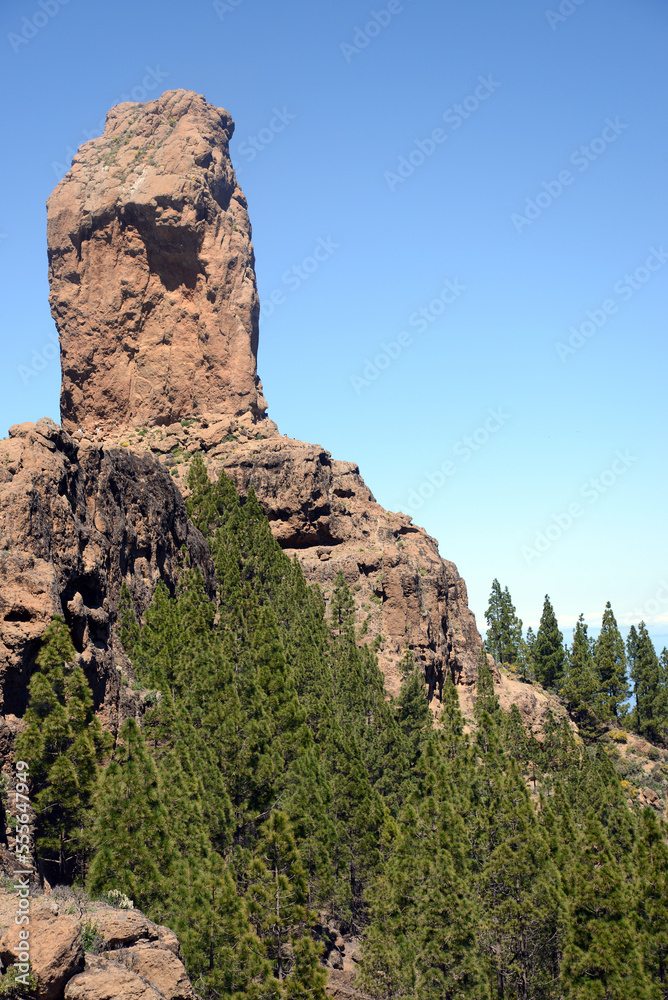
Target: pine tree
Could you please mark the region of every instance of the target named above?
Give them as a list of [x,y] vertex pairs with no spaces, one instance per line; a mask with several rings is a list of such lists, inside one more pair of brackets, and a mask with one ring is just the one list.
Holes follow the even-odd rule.
[[485,643],[485,648],[494,658],[498,662],[502,662],[503,658],[504,639],[503,632],[503,596],[499,581],[495,578],[492,583],[492,587],[489,599],[488,607],[485,612],[485,617],[488,625]]
[[533,782],[534,789],[536,785],[536,768],[542,756],[542,749],[541,745],[531,731],[527,732],[523,724],[521,715],[516,703],[513,703],[509,711],[503,713],[501,726],[503,743],[508,754],[524,767],[525,771]]
[[574,632],[572,645],[565,662],[565,670],[562,687],[562,695],[565,700],[570,714],[576,721],[582,732],[592,736],[597,732],[600,701],[599,695],[601,684],[593,652],[592,643],[587,633],[588,628],[581,613]]
[[331,899],[334,889],[334,874],[331,852],[335,836],[335,826],[331,816],[333,793],[326,765],[318,746],[312,745],[294,762],[287,777],[287,789],[283,800],[284,810],[289,817],[293,832],[298,845],[307,880],[306,903],[310,909]]
[[32,802],[37,814],[36,840],[39,857],[59,879],[68,881],[85,874],[89,844],[89,811],[99,766],[109,746],[109,738],[94,715],[91,689],[80,666],[76,665],[76,652],[63,617],[55,616],[43,634],[41,647],[36,659],[39,671],[33,675],[29,685],[29,704],[25,716],[26,728],[17,738],[15,748],[16,757],[29,763],[33,789]]
[[638,927],[643,945],[645,969],[649,977],[659,988],[661,1000],[668,998],[668,849],[665,825],[652,809],[647,808],[642,813],[636,845],[637,909]]
[[326,1000],[325,985],[329,976],[319,961],[319,951],[311,936],[306,932],[292,942],[293,964],[290,975],[285,982],[283,994],[286,1000]]
[[353,596],[349,589],[341,570],[338,570],[334,583],[334,589],[330,606],[330,616],[333,628],[336,635],[350,638],[354,633],[355,604]]
[[482,940],[499,996],[531,997],[548,995],[559,952],[559,936],[564,917],[559,875],[551,859],[546,838],[538,823],[525,786],[515,766],[513,762],[499,778],[497,790],[489,802],[490,810],[486,815],[488,852],[476,881],[483,904],[483,925]]
[[538,632],[534,646],[534,667],[536,678],[543,687],[550,688],[558,686],[562,678],[565,659],[565,653],[563,645],[563,636],[558,627],[558,623],[548,595],[546,594]]
[[149,914],[161,916],[170,880],[176,865],[176,857],[169,829],[169,817],[156,766],[147,749],[142,733],[134,719],[129,719],[123,726],[115,757],[101,776],[95,796],[95,823],[92,835],[94,852],[88,876],[88,885],[92,894],[99,894],[118,888]]
[[[280,982],[298,971],[293,967],[294,955],[292,944],[301,936],[299,932],[308,918],[306,902],[308,888],[306,872],[300,857],[289,820],[285,813],[274,810],[264,824],[249,871],[249,887],[245,898],[251,921],[272,965],[275,978]],[[311,976],[313,970],[309,967],[301,970]],[[311,956],[317,962],[316,955]]]
[[495,693],[492,673],[488,664],[484,650],[482,650],[478,661],[478,675],[476,685],[476,696],[474,706],[475,717],[479,722],[484,712],[495,719],[500,719],[500,711],[498,697]]
[[403,678],[395,710],[397,722],[406,739],[411,767],[415,767],[420,756],[425,737],[432,728],[432,716],[426,696],[424,673],[415,663],[413,653],[407,650],[400,664]]
[[496,578],[493,582],[488,607],[485,614],[488,625],[485,647],[494,657],[497,662],[514,665],[519,663],[521,654],[522,632],[522,621],[518,618],[507,585],[502,592],[499,582]]
[[530,677],[535,676],[535,648],[536,636],[531,627],[528,626],[525,641],[526,648],[527,670]]
[[668,710],[666,685],[662,681],[662,668],[644,622],[638,626],[637,634],[629,635],[632,651],[632,679],[634,684],[635,702],[634,724],[637,731],[651,741],[662,741],[668,733]]
[[574,1000],[589,1000],[596,997],[618,1000],[650,1000],[651,988],[643,967],[641,943],[633,922],[634,899],[631,890],[614,858],[609,841],[600,822],[590,815],[582,832],[574,866],[567,876],[569,920],[564,947],[562,974],[568,997]]
[[364,941],[362,968],[363,986],[375,996],[386,998],[418,998],[422,1000],[453,1000],[463,998],[474,1000],[486,994],[484,972],[478,953],[479,911],[468,868],[465,827],[460,815],[462,804],[453,785],[438,773],[438,769],[431,773],[429,793],[416,804],[405,808],[398,825],[393,823],[388,826],[390,850],[385,866],[375,881],[371,894],[372,921]]
[[[480,905],[473,885],[468,858],[465,824],[455,815],[459,802],[451,784],[438,782],[433,797],[429,796],[421,806],[419,817],[425,831],[421,839],[420,878],[414,882],[415,894],[414,928],[411,935],[414,941],[417,980],[415,994],[418,1000],[475,1000],[486,993],[486,975],[478,948],[481,929]],[[406,844],[405,850],[411,851],[413,844]]]
[[504,661],[515,666],[519,663],[522,639],[522,621],[518,617],[507,586],[505,586],[503,594],[503,621],[506,647],[504,653]]
[[629,696],[626,675],[626,659],[623,639],[618,629],[616,620],[612,611],[611,604],[607,602],[603,616],[600,634],[594,645],[594,659],[597,673],[600,679],[601,691],[600,707],[604,718],[619,718],[623,704]]

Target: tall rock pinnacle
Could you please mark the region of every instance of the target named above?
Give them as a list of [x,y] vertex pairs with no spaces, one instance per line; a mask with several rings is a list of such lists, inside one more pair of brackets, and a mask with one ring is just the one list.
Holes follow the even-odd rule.
[[221,416],[261,420],[267,407],[256,371],[259,308],[247,205],[230,162],[228,143],[235,127],[230,115],[192,91],[176,90],[145,104],[122,103],[109,111],[103,136],[83,144],[70,170],[48,200],[48,242],[51,309],[60,334],[62,370],[61,418],[64,429],[112,429],[174,423],[184,417]]
[[[169,483],[188,495],[188,463],[199,453],[212,480],[225,470],[243,496],[253,487],[281,547],[300,561],[308,583],[319,584],[328,603],[341,571],[354,595],[358,633],[377,651],[389,692],[397,694],[402,680],[399,665],[408,644],[423,671],[430,698],[438,701],[448,675],[462,689],[473,690],[483,646],[467,601],[466,586],[453,564],[440,558],[437,543],[405,515],[388,512],[377,503],[353,463],[336,460],[320,446],[285,438],[264,414],[266,406],[256,371],[259,307],[247,207],[230,162],[228,143],[234,127],[229,115],[193,92],[178,90],[144,104],[120,104],[108,113],[104,135],[81,146],[70,171],[48,201],[48,237],[52,311],[60,333],[62,369],[61,416],[65,432],[84,431],[67,438],[80,454],[109,455],[112,466],[118,459],[118,445],[126,445],[129,454],[153,453],[144,481],[155,482],[163,464],[170,470]],[[88,634],[93,635],[101,585],[65,582],[67,609],[79,592],[71,614],[88,607]],[[8,460],[17,462],[24,451],[9,442]],[[113,617],[116,580],[105,586]],[[34,430],[17,428],[30,444]],[[142,586],[133,584],[142,604]]]

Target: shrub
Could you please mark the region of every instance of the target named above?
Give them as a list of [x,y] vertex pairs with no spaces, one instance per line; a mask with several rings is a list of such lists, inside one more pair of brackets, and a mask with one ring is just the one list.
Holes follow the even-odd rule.
[[[24,986],[23,977],[15,965],[11,965],[6,971],[0,980],[0,996],[10,998],[16,998],[16,1000],[27,1000],[27,998],[36,996],[37,985],[37,981],[31,972],[28,975],[28,986]],[[21,983],[17,982],[17,976],[21,975]]]
[[120,890],[116,889],[112,889],[103,894],[102,898],[113,906],[119,909],[134,909],[134,903]]
[[81,932],[82,940],[85,952],[91,952],[96,953],[102,943],[102,939],[98,932],[98,928],[97,924],[88,919],[81,925]]

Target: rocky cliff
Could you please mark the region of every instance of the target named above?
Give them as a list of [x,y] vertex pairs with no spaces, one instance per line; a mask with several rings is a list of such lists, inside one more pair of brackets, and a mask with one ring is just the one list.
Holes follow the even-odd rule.
[[27,700],[27,686],[42,633],[55,613],[65,616],[106,726],[114,731],[121,717],[132,712],[116,666],[113,628],[121,585],[125,580],[140,608],[147,605],[158,578],[174,589],[184,547],[213,589],[211,561],[203,538],[187,519],[184,502],[169,473],[151,455],[104,447],[78,435],[76,440],[48,419],[11,427],[9,438],[0,443],[0,711],[9,723],[23,715]]
[[135,450],[150,450],[176,473],[175,480],[183,491],[189,455],[200,450],[213,477],[224,467],[243,494],[252,481],[282,547],[298,556],[309,580],[330,591],[337,570],[342,570],[355,595],[360,628],[377,649],[391,691],[398,686],[397,664],[408,643],[423,666],[430,695],[438,695],[447,672],[460,684],[474,684],[481,643],[467,600],[466,588],[454,565],[440,558],[436,542],[404,515],[385,511],[374,499],[353,463],[336,461],[320,446],[286,439],[266,417],[255,370],[258,305],[246,202],[236,182],[227,145],[234,126],[229,115],[190,91],[174,91],[144,105],[119,105],[109,113],[104,135],[82,146],[70,171],[49,199],[48,230],[52,311],[60,332],[63,374],[62,425]]
[[82,145],[70,170],[48,200],[48,242],[51,309],[60,335],[62,370],[61,417],[65,430],[107,430],[125,425],[162,424],[193,415],[212,413],[261,419],[266,408],[256,370],[259,307],[246,199],[237,184],[227,148],[234,126],[229,114],[191,91],[172,91],[147,104],[120,104],[108,113],[104,135]]
[[179,488],[187,495],[186,479],[191,456],[200,453],[213,479],[224,469],[244,495],[251,483],[269,519],[273,533],[286,552],[299,558],[308,582],[319,584],[328,599],[338,570],[342,571],[353,593],[363,640],[375,645],[390,693],[397,693],[400,681],[397,666],[408,644],[424,669],[428,692],[436,710],[446,672],[458,685],[474,686],[481,645],[473,614],[468,608],[466,586],[453,563],[440,558],[437,542],[403,514],[389,512],[376,502],[354,463],[334,460],[321,446],[286,438],[275,431],[270,421],[265,422],[262,437],[235,421],[211,423],[195,420],[165,428],[154,428],[113,436],[114,443],[150,452],[170,470]]
[[[213,478],[224,468],[244,494],[252,483],[280,545],[300,560],[308,581],[320,584],[327,598],[341,569],[355,597],[360,636],[377,648],[390,692],[398,688],[397,666],[407,644],[424,668],[426,685],[435,706],[447,674],[468,693],[475,683],[481,643],[458,569],[439,555],[437,543],[405,515],[386,511],[370,493],[354,463],[335,460],[321,446],[285,438],[267,417],[256,369],[258,310],[250,223],[229,157],[230,116],[190,91],[174,91],[144,105],[122,104],[110,111],[103,136],[84,145],[48,203],[50,301],[61,341],[63,430],[47,419],[13,427],[0,448],[0,759],[7,774],[12,742],[27,704],[27,687],[43,631],[54,614],[65,615],[104,725],[114,732],[123,719],[142,710],[137,695],[122,683],[123,654],[113,637],[121,585],[126,582],[141,613],[160,578],[174,590],[185,552],[214,594],[213,572],[206,542],[185,516],[186,474],[193,454],[201,454]],[[119,937],[108,930],[116,918],[96,910],[82,932],[81,912],[42,900],[34,917],[48,942],[52,924],[54,957],[45,951],[42,997],[179,997],[193,996],[169,933],[152,925]],[[7,964],[16,952],[9,928],[0,942],[0,958]],[[84,954],[82,941],[90,939],[91,921],[98,927],[98,953]],[[12,905],[0,897],[0,924]]]

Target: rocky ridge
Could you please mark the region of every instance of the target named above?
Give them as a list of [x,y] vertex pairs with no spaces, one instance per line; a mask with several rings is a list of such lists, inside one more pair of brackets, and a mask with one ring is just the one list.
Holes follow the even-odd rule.
[[360,629],[377,648],[390,692],[398,689],[397,665],[407,644],[423,667],[430,696],[438,695],[447,672],[458,684],[473,685],[482,644],[467,602],[466,588],[454,565],[440,558],[437,543],[405,515],[384,511],[366,487],[354,463],[333,460],[321,446],[284,438],[266,417],[255,366],[259,307],[246,201],[237,184],[228,151],[233,124],[229,114],[191,91],[170,91],[143,105],[121,104],[109,112],[104,135],[81,146],[70,171],[48,200],[48,233],[52,311],[60,332],[63,375],[61,405],[63,427],[87,441],[151,452],[174,473],[174,480],[185,494],[186,455],[201,452],[213,478],[224,467],[243,494],[252,482],[282,548],[298,557],[309,581],[319,583],[327,595],[340,568],[355,595]]
[[[463,582],[454,564],[440,558],[437,543],[405,515],[382,509],[365,484],[355,463],[335,460],[321,446],[285,438],[267,417],[256,368],[258,304],[249,218],[229,157],[230,115],[189,91],[172,91],[145,105],[122,104],[110,111],[103,136],[84,145],[48,203],[50,302],[60,336],[62,369],[61,428],[48,419],[15,426],[0,444],[0,694],[0,756],[7,772],[15,733],[20,727],[40,637],[54,613],[66,617],[104,726],[114,732],[125,718],[141,713],[141,697],[123,682],[124,655],[114,635],[121,584],[126,582],[140,615],[160,578],[174,590],[185,553],[214,593],[213,571],[206,543],[185,516],[186,474],[193,454],[201,454],[213,479],[224,468],[243,495],[253,485],[282,549],[299,559],[308,581],[320,584],[327,598],[341,569],[355,597],[360,635],[377,649],[390,694],[399,690],[398,663],[408,645],[424,670],[427,689],[435,707],[447,674],[470,696],[482,648]],[[192,989],[167,953],[180,960],[158,931],[106,942],[107,950],[81,955],[82,922],[44,899],[35,910],[44,941],[54,925],[54,950],[68,953],[67,974],[45,973],[38,996],[93,1000],[114,996],[191,998]],[[10,927],[0,943],[4,964],[12,959]]]
[[320,445],[309,444],[280,435],[269,420],[261,429],[245,427],[237,421],[185,420],[165,428],[144,428],[114,436],[113,443],[135,450],[151,452],[170,472],[184,496],[188,496],[187,474],[192,456],[200,453],[213,480],[224,470],[244,496],[251,483],[267,516],[274,535],[286,553],[299,559],[308,583],[317,583],[328,600],[337,572],[341,570],[354,595],[361,638],[376,648],[389,693],[396,694],[401,680],[397,667],[407,645],[424,670],[428,693],[437,710],[446,673],[457,685],[474,686],[482,644],[467,599],[466,585],[453,563],[440,558],[437,542],[405,514],[389,512],[379,505],[365,484],[355,463],[334,460]]
[[10,427],[9,438],[0,442],[0,706],[6,725],[14,726],[26,709],[28,683],[42,634],[54,614],[65,615],[104,725],[114,732],[124,718],[137,712],[117,670],[124,657],[115,642],[113,627],[122,583],[126,582],[139,609],[146,607],[159,578],[173,591],[185,549],[192,565],[200,568],[213,593],[213,570],[205,540],[187,519],[184,501],[167,470],[150,455],[96,444],[86,438],[76,440],[47,418]]

